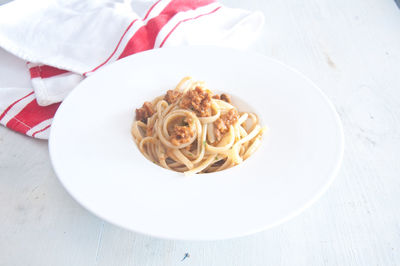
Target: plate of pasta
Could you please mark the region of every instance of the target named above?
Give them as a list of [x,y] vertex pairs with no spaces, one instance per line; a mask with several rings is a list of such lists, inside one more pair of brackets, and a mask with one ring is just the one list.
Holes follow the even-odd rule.
[[193,47],[167,48],[148,51],[125,58],[105,67],[83,81],[63,102],[56,113],[51,129],[49,148],[52,165],[61,183],[73,198],[88,210],[109,222],[132,231],[161,238],[189,240],[212,240],[238,237],[265,230],[282,223],[300,213],[318,199],[327,189],[337,175],[343,155],[343,131],[339,117],[332,104],[317,86],[297,71],[277,61],[258,54],[215,47]]
[[173,171],[182,172],[186,175],[205,173],[211,173],[224,170],[239,164],[248,158],[260,147],[262,136],[267,128],[259,126],[259,119],[256,114],[249,112],[239,112],[238,108],[234,106],[229,95],[224,93],[215,95],[206,85],[204,81],[194,81],[192,77],[184,77],[174,89],[169,90],[163,95],[157,97],[152,101],[147,101],[135,111],[136,115],[132,126],[131,133],[142,154],[150,161],[162,167]]

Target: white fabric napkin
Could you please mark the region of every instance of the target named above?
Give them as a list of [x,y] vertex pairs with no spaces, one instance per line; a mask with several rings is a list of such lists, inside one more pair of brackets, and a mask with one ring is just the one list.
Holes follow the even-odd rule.
[[98,69],[119,59],[145,50],[180,45],[217,45],[244,49],[256,39],[263,25],[264,16],[259,12],[251,12],[239,9],[228,8],[213,0],[161,0],[157,1],[135,0],[121,1],[115,0],[16,0],[0,7],[0,47],[26,61],[31,80],[31,88],[0,88],[0,123],[16,131],[38,138],[47,138],[52,119],[60,103],[77,84]]

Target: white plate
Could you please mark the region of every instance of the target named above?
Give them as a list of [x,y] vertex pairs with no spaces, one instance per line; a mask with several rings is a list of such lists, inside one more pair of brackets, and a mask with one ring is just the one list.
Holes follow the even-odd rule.
[[[93,213],[112,223],[136,232],[163,238],[193,240],[210,240],[237,237],[257,232],[279,224],[301,212],[319,197],[328,188],[338,171],[343,155],[343,134],[340,120],[331,103],[318,88],[302,75],[281,63],[257,54],[212,47],[187,47],[185,48],[152,50],[129,57],[104,68],[82,82],[60,106],[52,124],[49,148],[53,166],[61,182],[72,197]],[[254,155],[240,165],[225,171],[188,177],[162,168],[145,159],[132,140],[130,130],[135,108],[172,88],[186,75],[205,81],[211,89],[225,92],[233,96],[233,100],[243,109],[254,111],[268,128],[261,147]]]

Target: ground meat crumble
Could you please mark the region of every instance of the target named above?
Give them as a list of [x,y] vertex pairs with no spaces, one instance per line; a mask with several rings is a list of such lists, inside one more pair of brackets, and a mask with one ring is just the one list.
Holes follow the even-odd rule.
[[137,109],[136,110],[136,120],[139,121],[139,120],[145,123],[147,123],[147,118],[151,117],[154,113],[151,102],[145,102],[141,108]]
[[174,145],[176,146],[189,142],[190,140],[194,135],[194,133],[190,126],[184,126],[176,125],[175,124],[173,133],[171,136],[170,142]]
[[230,109],[227,113],[223,115],[214,122],[214,130],[215,136],[217,141],[220,141],[225,133],[229,131],[229,127],[238,121],[239,115],[236,109]]
[[199,87],[196,87],[196,88],[185,93],[180,104],[180,107],[188,109],[195,111],[198,116],[202,117],[206,117],[211,115],[210,106],[211,108],[211,95],[212,94],[207,91],[203,90]]
[[212,98],[220,100],[222,100],[228,103],[232,103],[229,95],[225,94],[222,94],[220,95],[217,94],[212,97]]
[[168,102],[168,104],[171,104],[176,102],[178,98],[179,99],[182,95],[182,93],[176,90],[168,90],[164,98],[164,100]]
[[231,100],[230,96],[226,94],[221,94],[220,98],[222,98],[220,99],[228,103],[232,103]]

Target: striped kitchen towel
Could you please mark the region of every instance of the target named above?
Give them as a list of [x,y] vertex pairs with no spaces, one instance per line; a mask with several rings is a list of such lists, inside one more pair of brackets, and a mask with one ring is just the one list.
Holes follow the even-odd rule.
[[145,50],[170,46],[189,45],[214,45],[245,48],[256,39],[263,25],[263,15],[259,12],[251,12],[240,9],[229,8],[213,0],[161,0],[157,1],[139,0],[70,0],[66,1],[54,0],[16,0],[0,7],[0,47],[26,61],[27,71],[21,75],[30,74],[31,86],[26,88],[0,88],[0,123],[9,128],[32,137],[47,139],[53,117],[60,103],[77,84],[100,68],[122,58]]

